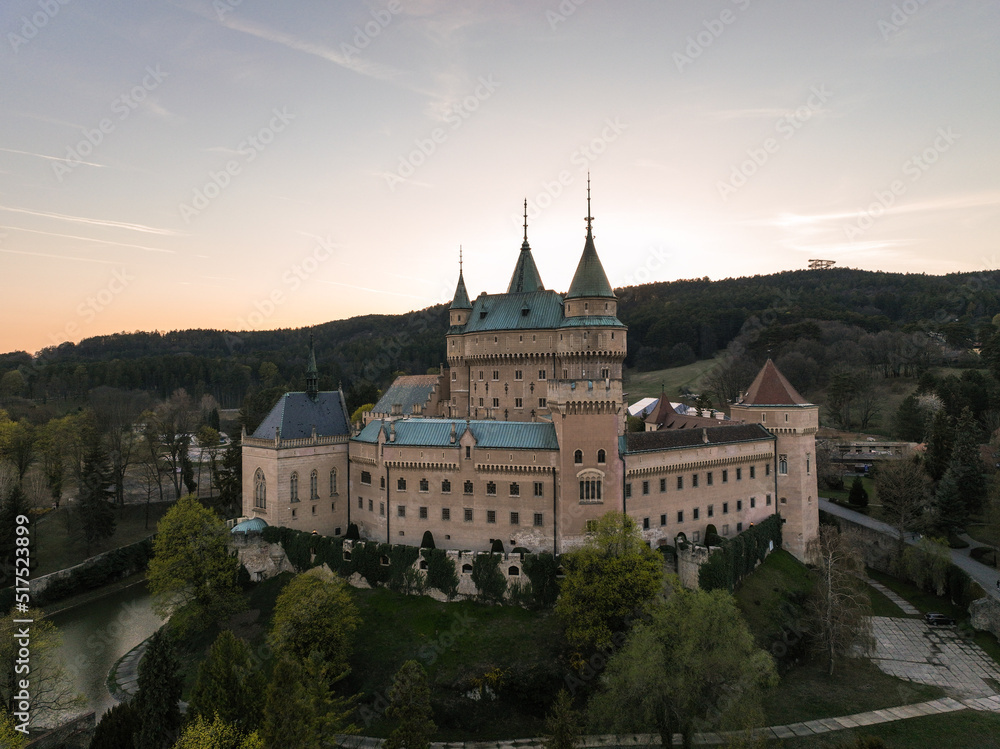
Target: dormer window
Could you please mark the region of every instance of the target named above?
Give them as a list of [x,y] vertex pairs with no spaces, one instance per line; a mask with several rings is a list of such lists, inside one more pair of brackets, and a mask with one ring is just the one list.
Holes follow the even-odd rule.
[[485,319],[485,318],[487,315],[487,311],[485,310],[481,310],[480,313],[480,319]]
[[521,308],[521,313],[522,317],[527,317],[531,309],[526,305]]

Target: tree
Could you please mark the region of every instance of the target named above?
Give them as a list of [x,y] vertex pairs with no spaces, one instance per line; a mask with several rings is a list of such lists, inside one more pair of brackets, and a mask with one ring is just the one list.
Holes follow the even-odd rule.
[[432,718],[432,712],[426,671],[417,661],[409,660],[403,664],[395,675],[394,682],[388,693],[390,705],[387,711],[388,716],[397,720],[398,724],[390,734],[384,745],[384,749],[428,749],[431,737],[436,728]]
[[124,479],[129,466],[132,462],[136,446],[139,441],[134,428],[136,421],[148,406],[151,399],[148,393],[141,391],[125,391],[109,387],[98,387],[90,392],[90,402],[95,415],[97,428],[110,453],[115,502],[120,507],[124,507]]
[[670,597],[651,606],[649,620],[637,625],[621,650],[609,659],[602,690],[591,699],[590,712],[594,721],[623,731],[656,729],[664,747],[672,746],[673,734],[680,732],[684,746],[690,748],[694,732],[749,727],[741,724],[748,714],[758,715],[762,689],[778,682],[773,658],[756,644],[730,593],[723,591],[684,590],[675,576],[670,576]]
[[152,424],[158,441],[164,452],[164,457],[169,467],[175,490],[175,496],[179,499],[182,493],[182,484],[184,463],[191,438],[191,411],[195,408],[192,399],[182,388],[174,392],[169,399],[154,410]]
[[949,417],[945,408],[941,408],[934,415],[929,429],[925,462],[927,472],[934,481],[938,481],[942,478],[950,460],[954,438],[954,431]]
[[14,619],[34,619],[30,629],[30,686],[32,711],[34,715],[66,711],[80,707],[84,702],[83,698],[73,694],[65,669],[60,659],[61,636],[57,628],[40,609],[30,609],[26,612],[16,612],[0,618],[0,702],[10,715],[15,713],[15,697],[19,689],[19,680],[26,677],[15,670],[20,644],[14,637],[24,625],[14,623]]
[[35,536],[31,527],[30,505],[23,489],[18,483],[12,481],[12,486],[5,492],[0,488],[0,586],[5,587],[13,584],[17,543],[17,520],[19,516],[29,517],[29,531],[28,538],[33,540]]
[[23,482],[24,476],[36,459],[36,443],[37,437],[35,428],[26,420],[12,421],[6,418],[6,413],[0,411],[0,457],[10,461],[17,473],[18,483]]
[[139,718],[139,728],[135,738],[135,749],[158,749],[169,746],[175,739],[182,720],[179,705],[182,692],[182,680],[179,674],[179,664],[170,635],[162,628],[152,636],[138,667],[137,693],[134,698]]
[[567,690],[563,688],[559,692],[546,718],[546,730],[542,743],[543,749],[575,749],[579,743],[581,737],[580,718],[579,714],[572,709],[572,700]]
[[23,732],[19,732],[16,728],[16,724],[12,716],[4,707],[0,706],[0,747],[4,747],[4,749],[23,749],[27,741],[27,737]]
[[895,417],[894,430],[895,436],[901,440],[918,443],[923,442],[926,422],[926,414],[915,394],[911,394],[903,400],[898,409]]
[[200,715],[185,727],[178,740],[171,749],[264,749],[264,745],[257,731],[247,733],[234,724],[225,721],[217,714],[211,721]]
[[[215,471],[215,462],[216,452],[220,445],[220,436],[218,430],[207,425],[204,425],[200,427],[195,436],[195,440],[201,452],[198,463],[197,485],[201,486],[201,473],[205,454],[208,454],[210,462],[210,476],[214,475]],[[211,482],[210,484],[210,494],[211,492]]]
[[112,487],[113,480],[105,449],[100,443],[95,443],[85,459],[79,489],[79,503],[77,509],[85,540],[88,556],[93,543],[112,536],[116,527],[113,506],[110,501],[114,495]]
[[856,476],[853,481],[849,493],[848,500],[850,504],[856,507],[867,507],[869,498],[867,490],[864,487],[861,476]]
[[902,554],[905,542],[905,533],[914,531],[923,526],[923,518],[928,505],[929,487],[929,478],[924,471],[922,465],[916,460],[902,459],[904,460],[884,461],[878,466],[874,482],[875,490],[882,507],[882,515],[884,520],[895,527],[897,533],[899,554]]
[[217,637],[210,649],[207,658],[199,665],[197,679],[190,695],[188,717],[200,717],[207,720],[214,716],[226,723],[249,730],[256,728],[262,703],[266,683],[260,670],[254,666],[249,646],[229,630],[223,630]]
[[262,721],[261,736],[266,747],[281,747],[285,749],[312,749],[323,745],[324,738],[335,733],[352,733],[357,729],[348,723],[352,700],[334,697],[330,689],[330,676],[319,652],[315,652],[304,662],[289,658],[280,658],[273,670],[267,693]]
[[154,543],[154,555],[150,562],[147,576],[156,611],[165,617],[173,611],[173,621],[181,631],[215,622],[222,622],[245,607],[246,602],[237,584],[239,560],[229,552],[229,531],[216,514],[202,505],[192,496],[188,495],[181,498],[160,521]]
[[977,423],[969,410],[963,409],[955,429],[954,445],[946,469],[936,490],[935,501],[939,523],[952,534],[964,527],[969,517],[981,511],[987,497],[987,487],[979,447],[979,431]]
[[716,399],[721,403],[730,403],[737,400],[753,381],[759,369],[746,355],[732,357],[727,355],[720,364],[712,369],[705,379],[708,389],[716,395]]
[[662,562],[660,556],[646,545],[635,522],[630,516],[616,512],[610,512],[597,520],[584,546],[563,556],[563,563],[566,573],[555,610],[565,624],[568,643],[579,652],[612,646],[615,635],[627,631],[633,618],[637,617],[661,586]]
[[140,717],[134,700],[128,700],[115,705],[104,713],[97,725],[88,749],[117,749],[134,746],[134,738],[140,727]]
[[335,575],[328,579],[321,579],[316,573],[300,573],[286,585],[276,601],[269,642],[279,656],[289,657],[304,662],[313,651],[320,653],[333,677],[339,679],[348,672],[348,662],[352,651],[353,633],[361,621],[345,582]]
[[221,466],[213,469],[213,477],[220,494],[220,502],[227,512],[232,514],[238,511],[242,503],[242,456],[241,443],[239,439],[233,439],[223,454]]
[[836,662],[856,650],[866,653],[873,647],[870,616],[871,604],[859,575],[864,569],[860,549],[852,537],[843,534],[834,526],[822,525],[818,536],[807,545],[807,557],[817,564],[819,579],[808,604],[808,628],[814,648],[828,663],[829,674],[833,675]]

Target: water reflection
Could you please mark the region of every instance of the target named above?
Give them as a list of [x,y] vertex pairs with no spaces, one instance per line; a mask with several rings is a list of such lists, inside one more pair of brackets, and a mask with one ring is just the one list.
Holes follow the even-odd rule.
[[69,679],[77,691],[85,696],[88,710],[94,710],[98,717],[116,703],[107,690],[106,681],[110,669],[120,657],[154,633],[163,620],[152,611],[152,600],[144,582],[50,617],[51,621],[59,628],[63,641],[60,653]]

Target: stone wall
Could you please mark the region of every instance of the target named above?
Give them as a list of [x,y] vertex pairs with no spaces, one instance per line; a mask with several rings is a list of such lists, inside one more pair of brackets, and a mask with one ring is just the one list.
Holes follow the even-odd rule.
[[[32,599],[41,596],[47,588],[56,582],[68,579],[78,572],[97,565],[106,557],[117,552],[119,549],[113,549],[101,554],[88,558],[79,564],[72,567],[67,568],[42,576],[32,578],[29,582],[29,588]],[[134,565],[120,570],[102,585],[126,577],[145,568],[138,565]]]
[[64,747],[85,747],[89,745],[96,723],[95,713],[91,711],[44,734],[30,741],[27,745],[30,749],[64,749]]
[[709,557],[711,550],[706,547],[688,544],[686,548],[680,548],[676,549],[677,570],[681,583],[686,589],[695,590],[699,589],[699,570]]
[[969,608],[972,626],[976,629],[990,632],[1000,640],[1000,602],[990,597],[985,597],[972,602]]

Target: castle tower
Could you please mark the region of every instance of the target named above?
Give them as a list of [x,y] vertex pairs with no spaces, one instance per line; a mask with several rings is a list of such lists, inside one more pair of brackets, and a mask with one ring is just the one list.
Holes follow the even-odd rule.
[[524,237],[518,259],[507,290],[507,294],[539,291],[544,289],[542,282],[533,258],[527,236],[527,200],[524,204]]
[[588,214],[586,218],[587,228],[585,246],[565,299],[567,317],[592,316],[617,316],[617,301],[595,248],[592,227],[590,181],[588,176],[588,191],[587,198]]
[[800,560],[805,561],[807,544],[818,535],[818,495],[815,465],[815,437],[819,423],[819,407],[806,401],[780,372],[769,358],[742,399],[731,406],[731,415],[734,420],[760,424],[776,437],[775,454],[772,467],[777,509],[785,520],[782,533],[784,547]]

